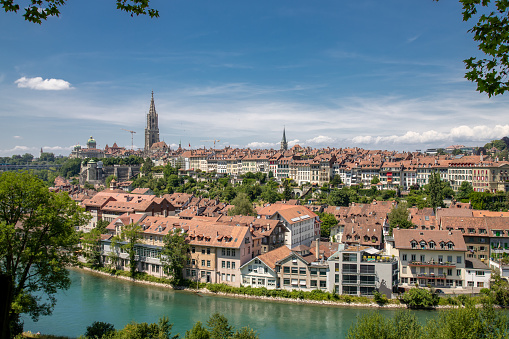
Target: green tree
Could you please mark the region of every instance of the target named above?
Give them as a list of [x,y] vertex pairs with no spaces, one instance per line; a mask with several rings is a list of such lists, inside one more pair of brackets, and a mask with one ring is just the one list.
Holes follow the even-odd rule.
[[290,184],[290,180],[288,179],[283,179],[283,198],[286,202],[287,201],[292,199],[292,191],[293,191]]
[[[509,81],[508,77],[509,69],[509,62],[507,44],[507,37],[509,34],[509,20],[508,16],[509,0],[499,0],[495,1],[487,0],[459,0],[463,7],[463,21],[468,21],[474,17],[478,20],[469,32],[474,34],[473,40],[478,43],[478,47],[481,52],[485,54],[486,58],[477,59],[476,57],[470,57],[464,61],[467,71],[465,77],[469,80],[477,83],[477,90],[482,93],[487,93],[489,96],[503,94],[509,87]],[[478,12],[484,13],[480,16]]]
[[231,204],[235,206],[228,211],[228,215],[243,215],[248,216],[246,215],[254,216],[256,215],[256,211],[253,207],[253,206],[246,193],[240,193],[232,200]]
[[99,219],[96,224],[96,228],[100,233],[101,234],[106,234],[108,233],[106,229],[109,224],[109,222],[103,219]]
[[105,180],[105,186],[107,190],[110,186],[111,181],[115,180],[116,181],[119,179],[114,175],[109,175]]
[[402,299],[407,305],[408,307],[413,308],[429,308],[436,307],[439,302],[439,297],[434,291],[430,291],[426,289],[420,288],[413,288],[403,294]]
[[87,233],[84,233],[81,239],[81,243],[83,255],[86,259],[87,263],[93,266],[99,266],[100,262],[100,254],[101,256],[100,247],[100,238],[101,232],[96,228]]
[[210,339],[229,339],[234,333],[233,328],[228,322],[227,318],[221,314],[217,313],[214,313],[207,322],[207,326],[209,327],[210,335]]
[[210,337],[210,332],[204,327],[200,321],[199,321],[197,322],[196,322],[192,329],[188,330],[185,335],[184,339],[209,339]]
[[151,172],[154,166],[152,160],[151,161],[150,157],[147,157],[143,163],[141,170],[141,171],[144,175],[148,175],[152,173]]
[[332,206],[349,206],[350,201],[350,197],[346,190],[342,189],[332,189],[329,195],[328,200],[328,204]]
[[458,189],[457,196],[458,199],[468,199],[471,192],[473,192],[473,188],[471,184],[469,182],[465,181],[463,181]]
[[258,339],[259,337],[256,331],[248,327],[244,327],[239,330],[236,330],[232,337],[230,338],[237,339]]
[[442,185],[439,173],[434,171],[429,177],[429,183],[426,187],[427,194],[429,203],[432,208],[436,214],[437,207],[443,207],[444,205],[443,199]]
[[189,246],[186,242],[185,235],[181,229],[173,228],[164,238],[164,246],[161,253],[161,261],[164,273],[172,277],[172,283],[177,286],[182,282],[183,276],[182,271],[188,259],[188,252]]
[[115,333],[115,330],[114,325],[104,322],[100,322],[94,321],[91,325],[87,327],[85,334],[86,339],[87,338],[94,339],[100,339],[104,337],[107,337]]
[[416,339],[421,337],[422,333],[422,327],[416,317],[415,314],[407,310],[399,310],[392,318],[386,317],[379,312],[372,312],[364,316],[357,319],[356,323],[351,326],[347,335],[347,339],[370,339],[374,338],[395,339]]
[[260,198],[264,201],[272,204],[281,199],[280,195],[277,191],[277,189],[268,184],[263,186],[262,191]]
[[138,263],[136,260],[136,246],[139,242],[140,238],[141,226],[135,223],[131,223],[131,224],[123,226],[119,239],[122,243],[121,247],[126,251],[129,257],[129,266],[132,279],[135,279],[135,274],[137,270]]
[[73,159],[67,159],[62,165],[59,170],[60,175],[65,178],[69,178],[73,176],[75,176],[79,174],[81,169],[81,159],[75,159],[77,158]]
[[108,337],[110,339],[148,339],[146,338],[155,339],[175,339],[179,338],[179,335],[172,335],[171,332],[173,326],[174,325],[170,323],[168,318],[164,317],[159,319],[158,324],[154,323],[150,324],[146,323],[137,323],[133,322],[127,325],[122,329],[117,331]]
[[396,227],[401,227],[399,228],[407,229],[413,227],[413,225],[409,219],[409,212],[406,203],[400,203],[392,209],[388,216],[390,228],[390,232],[392,233],[392,229]]
[[330,182],[330,184],[332,187],[336,187],[342,183],[341,179],[339,175],[335,175]]
[[371,182],[372,185],[378,184],[380,182],[379,177],[375,175],[372,179]]
[[26,172],[22,173],[7,172],[0,174],[0,289],[2,293],[0,305],[0,338],[11,338],[11,327],[17,323],[21,313],[29,314],[35,321],[41,315],[51,314],[56,301],[55,295],[58,289],[67,289],[71,283],[65,267],[75,262],[74,250],[79,240],[74,226],[85,225],[88,217],[81,208],[65,194],[50,193],[41,180]]
[[333,214],[327,213],[319,213],[319,215],[321,222],[320,234],[322,238],[323,237],[329,238],[330,236],[330,229],[335,226],[336,226],[338,222]]

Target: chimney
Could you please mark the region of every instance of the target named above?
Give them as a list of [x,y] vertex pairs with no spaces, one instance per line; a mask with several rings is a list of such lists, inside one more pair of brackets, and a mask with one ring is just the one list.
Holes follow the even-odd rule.
[[320,238],[317,238],[316,243],[316,250],[315,257],[316,255],[316,260],[319,260],[319,254],[320,242]]

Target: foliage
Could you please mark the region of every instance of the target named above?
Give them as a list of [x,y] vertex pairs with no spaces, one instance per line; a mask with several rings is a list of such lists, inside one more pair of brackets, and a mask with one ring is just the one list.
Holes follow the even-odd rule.
[[245,215],[245,216],[249,215],[254,216],[256,215],[256,211],[253,207],[253,206],[246,193],[240,193],[232,200],[231,204],[235,206],[228,211],[228,215]]
[[392,234],[392,229],[396,227],[401,227],[399,228],[407,229],[413,227],[412,223],[409,219],[409,212],[406,203],[400,203],[392,209],[388,216],[390,227],[390,231]]
[[115,180],[116,181],[118,180],[117,176],[113,175],[109,175],[105,180],[105,185],[106,189],[110,188],[110,185],[111,181]]
[[100,263],[100,254],[101,256],[100,247],[100,231],[96,228],[87,233],[84,233],[81,239],[81,243],[83,254],[88,264],[94,266],[98,266]]
[[379,177],[375,175],[372,179],[371,182],[371,184],[378,184],[380,182]]
[[429,308],[436,307],[439,302],[439,296],[435,293],[426,289],[420,288],[413,288],[403,294],[402,299],[407,305],[408,307],[413,308]]
[[335,175],[332,179],[329,184],[333,187],[336,187],[342,183],[341,179],[339,175]]
[[288,200],[292,199],[292,191],[289,179],[283,179],[283,200],[289,201]]
[[407,310],[399,310],[392,318],[388,318],[377,312],[373,312],[365,316],[358,318],[356,323],[351,326],[347,335],[347,339],[369,339],[374,338],[397,339],[413,339],[419,338],[422,332],[422,328],[417,319],[414,313]]
[[346,190],[342,189],[332,189],[329,195],[328,200],[329,205],[334,206],[348,206],[350,202],[350,198],[349,195]]
[[107,338],[111,339],[144,339],[148,338],[159,339],[177,339],[180,335],[172,335],[171,332],[173,325],[169,321],[168,317],[164,317],[159,319],[158,323],[150,323],[152,324],[144,323],[138,323],[132,322],[128,324],[122,329],[116,331]]
[[172,283],[175,285],[179,285],[183,279],[182,271],[188,258],[188,252],[189,246],[185,240],[185,234],[179,229],[174,229],[164,237],[164,246],[161,253],[161,261],[164,273],[172,277]]
[[113,332],[115,331],[115,329],[113,325],[109,323],[96,321],[91,324],[91,325],[87,327],[85,334],[86,337],[92,339],[99,339],[104,337],[102,336],[107,336]]
[[377,291],[376,290],[373,294],[375,302],[381,305],[384,305],[388,303],[389,301],[389,300],[386,295]]
[[135,223],[128,224],[130,225],[125,225],[122,229],[121,233],[119,236],[119,240],[123,242],[121,246],[127,253],[129,257],[129,264],[131,276],[134,278],[137,268],[138,262],[135,260],[136,256],[135,246],[139,243],[141,228],[142,227]]
[[473,192],[473,188],[471,184],[467,181],[463,181],[458,189],[456,197],[458,198],[456,199],[465,199],[469,198],[469,195]]
[[321,221],[321,227],[320,232],[321,237],[325,237],[329,238],[330,236],[330,229],[335,226],[338,222],[333,214],[325,213],[318,213],[319,216]]
[[0,306],[0,323],[1,337],[8,338],[10,329],[9,323],[18,321],[19,314],[27,313],[35,320],[41,315],[50,314],[56,302],[55,295],[58,289],[67,289],[71,283],[65,266],[75,262],[74,249],[78,242],[78,237],[74,227],[86,223],[88,219],[81,208],[65,194],[50,193],[42,181],[27,172],[21,173],[8,172],[0,174],[0,284],[3,296]]
[[210,337],[210,332],[204,327],[200,321],[197,321],[191,330],[186,331],[185,337],[183,338],[188,339],[209,339]]
[[443,200],[444,199],[442,189],[442,183],[440,178],[440,174],[437,172],[433,172],[429,177],[429,183],[426,187],[427,194],[429,203],[432,208],[436,212],[437,207],[445,207]]
[[478,44],[479,50],[485,54],[486,58],[480,59],[473,57],[464,60],[467,71],[465,77],[469,80],[477,83],[477,90],[488,94],[488,96],[503,94],[509,87],[509,81],[507,77],[509,72],[508,44],[509,26],[509,20],[508,16],[509,0],[499,0],[495,1],[487,0],[460,0],[463,6],[463,20],[467,21],[476,15],[478,18],[476,24],[468,31],[474,34],[473,38]]
[[210,335],[210,339],[225,339],[230,338],[233,334],[233,327],[229,325],[227,318],[222,315],[218,313],[214,313],[207,322],[207,326],[209,327]]
[[62,165],[59,170],[60,175],[64,177],[65,178],[69,178],[73,176],[75,176],[79,174],[81,169],[81,159],[79,159],[73,158],[75,159],[68,158]]
[[152,160],[149,158],[151,157],[147,157],[143,163],[141,170],[141,172],[145,175],[149,175],[151,172],[154,166]]
[[107,232],[106,228],[109,224],[109,222],[103,219],[99,219],[96,224],[96,228],[100,233],[101,234],[107,234]]
[[[23,16],[25,20],[29,22],[41,24],[43,20],[46,20],[50,17],[59,17],[60,13],[60,7],[66,4],[66,0],[30,0],[28,6],[22,5],[24,13]],[[151,18],[160,16],[158,10],[151,8],[149,2],[151,0],[116,0],[117,9],[124,11],[132,16],[149,15]],[[20,9],[20,4],[13,0],[0,0],[0,4],[6,12],[12,12],[17,13]]]

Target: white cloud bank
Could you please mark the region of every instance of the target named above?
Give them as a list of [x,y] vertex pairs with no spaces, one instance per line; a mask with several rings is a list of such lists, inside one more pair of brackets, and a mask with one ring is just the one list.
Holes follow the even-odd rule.
[[498,125],[491,127],[483,125],[470,127],[463,125],[464,126],[453,127],[448,133],[438,132],[434,130],[431,130],[420,133],[412,131],[408,131],[402,135],[380,136],[357,136],[351,139],[354,143],[365,144],[378,144],[382,143],[403,144],[411,144],[440,142],[451,141],[481,141],[485,140],[498,139],[509,135],[509,125]]
[[41,77],[28,78],[26,77],[22,77],[14,82],[17,84],[18,88],[27,88],[37,90],[51,90],[55,91],[60,90],[65,90],[72,89],[71,84],[65,80],[59,79],[44,79]]

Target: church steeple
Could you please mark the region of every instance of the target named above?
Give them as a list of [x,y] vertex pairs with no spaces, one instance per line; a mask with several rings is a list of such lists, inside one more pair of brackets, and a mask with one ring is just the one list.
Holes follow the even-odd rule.
[[283,151],[284,151],[288,150],[288,144],[286,138],[285,131],[285,127],[284,127],[282,140],[281,141],[281,146],[280,150]]
[[147,123],[145,131],[145,151],[148,152],[151,146],[155,143],[159,142],[158,114],[157,113],[155,107],[153,91],[152,90],[151,101],[149,111],[147,115]]

